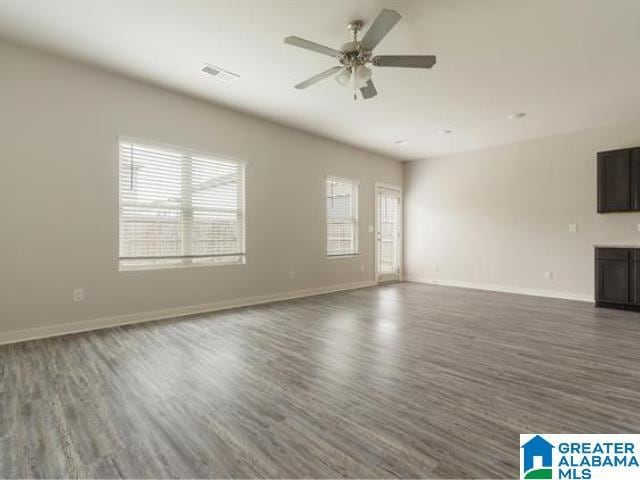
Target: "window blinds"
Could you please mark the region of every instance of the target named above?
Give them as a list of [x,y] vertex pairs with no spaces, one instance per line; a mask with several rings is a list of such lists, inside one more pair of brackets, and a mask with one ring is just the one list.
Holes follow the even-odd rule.
[[119,251],[121,266],[168,265],[184,265],[217,262],[238,262],[244,260],[244,164],[157,147],[129,142],[120,142],[120,224]]
[[357,206],[358,184],[354,181],[332,177],[328,177],[326,182],[327,208],[327,256],[338,256],[353,255],[358,253],[357,236],[358,227]]

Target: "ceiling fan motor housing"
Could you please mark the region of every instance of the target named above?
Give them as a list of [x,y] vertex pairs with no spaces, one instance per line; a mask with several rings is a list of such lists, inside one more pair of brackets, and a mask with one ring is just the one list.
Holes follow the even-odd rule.
[[360,41],[353,41],[345,44],[339,49],[343,54],[339,61],[346,67],[351,67],[368,63],[371,59],[371,52],[365,51],[361,49]]

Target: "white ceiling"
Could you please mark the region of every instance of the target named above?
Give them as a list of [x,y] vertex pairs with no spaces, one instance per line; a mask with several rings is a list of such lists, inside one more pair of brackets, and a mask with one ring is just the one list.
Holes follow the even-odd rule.
[[[640,1],[634,0],[106,0],[0,0],[0,37],[67,55],[318,134],[403,159],[422,158],[621,122],[640,116]],[[304,91],[293,90],[294,84],[334,65],[334,59],[283,44],[284,36],[296,35],[336,48],[349,39],[345,24],[356,17],[371,23],[381,8],[394,8],[404,17],[377,49],[376,54],[437,54],[438,64],[431,70],[376,68],[373,75],[380,95],[373,100],[353,102],[349,91],[330,79]],[[205,61],[238,73],[243,77],[236,84],[226,85],[200,71]],[[511,122],[505,117],[520,110],[528,113],[525,119]],[[400,147],[393,144],[398,139],[408,139],[408,145]],[[453,129],[452,135],[440,135],[443,129]]]

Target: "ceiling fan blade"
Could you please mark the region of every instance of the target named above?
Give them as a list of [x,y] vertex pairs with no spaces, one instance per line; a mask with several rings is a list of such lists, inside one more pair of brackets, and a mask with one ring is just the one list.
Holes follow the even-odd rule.
[[381,67],[393,67],[416,68],[430,68],[434,66],[436,62],[436,57],[432,55],[399,55],[395,56],[391,55],[392,56],[377,56],[372,59],[373,65]]
[[302,48],[333,57],[339,58],[344,54],[339,51],[301,38],[296,36],[289,36],[284,39],[285,43]]
[[294,86],[297,89],[304,89],[314,84],[335,74],[339,71],[345,67],[339,66],[335,66],[308,79]]
[[383,9],[368,30],[361,42],[361,46],[364,50],[369,51],[373,50],[380,42],[398,22],[401,18],[400,14],[394,10],[387,9]]
[[365,86],[360,89],[362,95],[364,99],[369,99],[374,97],[377,95],[377,91],[372,81],[373,80],[369,80]]

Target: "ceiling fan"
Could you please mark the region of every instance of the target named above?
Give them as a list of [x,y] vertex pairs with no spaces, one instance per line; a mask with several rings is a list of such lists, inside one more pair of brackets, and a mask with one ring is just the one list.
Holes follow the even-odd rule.
[[338,50],[309,41],[296,36],[289,36],[284,39],[285,43],[336,58],[341,63],[296,85],[295,89],[305,89],[310,86],[333,75],[338,83],[353,90],[355,100],[357,97],[356,93],[359,89],[364,100],[377,96],[377,91],[372,80],[372,70],[365,65],[369,64],[378,67],[431,68],[436,64],[436,57],[432,55],[390,55],[373,56],[372,51],[398,22],[401,18],[400,14],[393,10],[383,9],[360,41],[358,35],[362,29],[364,22],[360,20],[351,21],[346,28],[352,32],[353,40],[345,44]]

